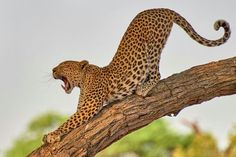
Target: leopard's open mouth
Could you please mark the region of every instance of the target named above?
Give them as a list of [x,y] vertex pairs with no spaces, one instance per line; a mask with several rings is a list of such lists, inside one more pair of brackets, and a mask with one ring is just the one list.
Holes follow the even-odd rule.
[[62,83],[61,87],[65,90],[66,93],[70,93],[71,91],[71,86],[67,78],[63,76],[62,75],[60,79],[64,82],[64,86]]
[[70,81],[64,76],[61,76],[57,75],[54,73],[53,72],[53,76],[55,79],[59,79],[62,80],[64,84],[61,84],[61,86],[66,93],[69,94],[71,93],[72,89],[73,89],[71,83],[70,85]]
[[53,72],[52,74],[54,79],[58,79],[63,81],[64,84],[61,84],[61,86],[66,93],[69,94],[70,94],[73,89],[74,86],[72,85],[69,79],[69,78],[66,77],[62,74],[56,72],[56,67],[55,69],[54,67]]

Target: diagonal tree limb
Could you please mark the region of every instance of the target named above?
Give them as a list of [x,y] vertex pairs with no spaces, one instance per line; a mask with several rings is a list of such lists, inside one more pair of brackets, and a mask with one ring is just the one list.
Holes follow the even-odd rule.
[[122,101],[111,104],[106,107],[96,116],[86,124],[83,125],[74,130],[64,137],[62,141],[51,145],[43,145],[27,156],[32,157],[89,157],[93,157],[97,153],[131,132],[149,124],[154,120],[181,110],[189,106],[207,101],[213,98],[228,95],[236,94],[236,57],[231,58],[194,67],[190,69],[161,80],[153,90],[149,93],[147,97],[142,98],[136,95],[132,95]]

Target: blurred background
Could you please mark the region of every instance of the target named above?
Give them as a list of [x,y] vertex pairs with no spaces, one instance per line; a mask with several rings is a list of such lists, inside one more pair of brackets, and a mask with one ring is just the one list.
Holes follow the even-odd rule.
[[[0,122],[1,126],[0,137],[0,156],[8,156],[12,157],[23,156],[39,145],[42,134],[51,130],[57,126],[76,110],[79,93],[79,89],[75,89],[70,95],[64,93],[60,86],[61,82],[53,79],[51,75],[52,68],[64,60],[87,60],[91,63],[101,66],[107,65],[111,60],[127,27],[136,14],[146,9],[163,7],[172,9],[184,16],[192,25],[199,34],[209,39],[216,39],[222,36],[223,30],[217,32],[212,28],[216,19],[225,19],[230,23],[232,31],[231,37],[227,43],[219,47],[210,48],[200,45],[194,41],[178,26],[174,26],[162,55],[161,64],[161,73],[163,78],[197,65],[235,56],[236,52],[236,37],[234,33],[236,26],[235,8],[236,4],[234,0],[223,1],[219,0],[191,0],[193,1],[183,0],[177,2],[169,0],[115,0],[111,1],[107,0],[92,1],[72,0],[0,0],[0,70],[1,74],[0,93]],[[231,155],[236,152],[235,126],[236,122],[235,107],[236,95],[232,95],[213,99],[200,105],[185,108],[176,118],[164,118],[118,142],[100,154],[102,156],[126,156],[130,157],[157,156],[163,157],[170,156],[178,157],[195,155],[199,156],[198,152],[214,157],[218,155]]]

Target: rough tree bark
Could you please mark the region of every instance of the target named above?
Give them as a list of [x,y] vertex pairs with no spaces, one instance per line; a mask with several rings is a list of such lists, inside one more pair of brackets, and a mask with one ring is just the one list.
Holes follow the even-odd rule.
[[136,95],[132,95],[121,101],[111,104],[106,107],[96,116],[86,124],[83,125],[74,130],[64,137],[62,141],[54,144],[43,145],[39,148],[27,156],[32,157],[89,157],[93,157],[97,153],[131,132],[149,124],[154,120],[181,110],[186,107],[204,102],[216,97],[227,95],[231,95],[236,93],[236,57],[228,59],[197,66],[190,69],[161,80],[153,90],[149,93],[147,97],[143,98]]

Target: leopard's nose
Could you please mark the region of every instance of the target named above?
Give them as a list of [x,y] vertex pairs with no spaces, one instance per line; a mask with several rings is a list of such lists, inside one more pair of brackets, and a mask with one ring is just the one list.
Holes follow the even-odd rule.
[[52,74],[54,78],[55,80],[56,78],[55,74],[56,72],[56,68],[53,68],[52,70]]
[[54,74],[56,72],[56,68],[53,68],[52,71]]

